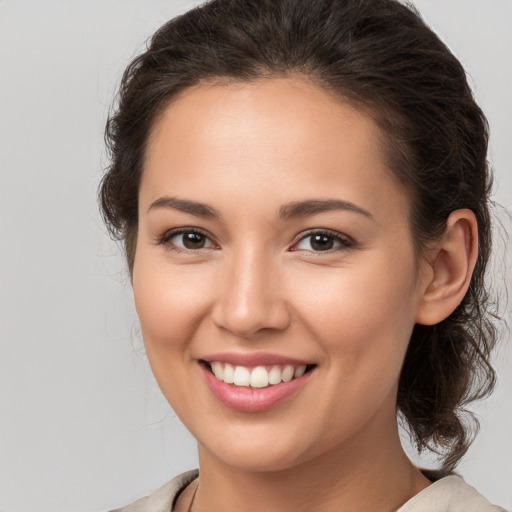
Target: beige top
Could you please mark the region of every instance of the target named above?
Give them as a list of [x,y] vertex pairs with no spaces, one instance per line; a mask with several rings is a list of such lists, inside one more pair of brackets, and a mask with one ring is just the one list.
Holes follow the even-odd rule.
[[[419,493],[401,507],[397,512],[508,512],[504,509],[491,504],[479,493],[459,476],[452,474],[439,479]],[[198,475],[198,470],[192,470],[179,475],[159,488],[150,495],[140,499],[127,506],[109,512],[173,512],[176,499],[179,495]]]

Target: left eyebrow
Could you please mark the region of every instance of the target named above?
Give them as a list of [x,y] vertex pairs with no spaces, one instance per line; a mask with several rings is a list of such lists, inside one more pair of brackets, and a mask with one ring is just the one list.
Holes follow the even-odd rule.
[[372,214],[368,211],[350,202],[336,199],[318,200],[312,199],[298,202],[293,202],[283,206],[279,210],[279,217],[285,220],[293,218],[309,216],[328,211],[339,210],[355,212],[373,220]]

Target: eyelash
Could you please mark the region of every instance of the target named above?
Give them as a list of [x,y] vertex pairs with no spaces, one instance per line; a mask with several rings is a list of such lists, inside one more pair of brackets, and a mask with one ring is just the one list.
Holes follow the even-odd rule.
[[[343,250],[354,248],[355,244],[353,240],[346,236],[343,236],[336,232],[326,229],[315,229],[301,234],[299,239],[294,243],[292,247],[296,245],[302,241],[310,237],[317,235],[323,235],[328,237],[339,243],[338,247],[333,248],[323,251],[315,251],[311,250],[307,252],[313,252],[319,254],[329,254]],[[293,249],[293,251],[299,251],[303,249]]]
[[[309,252],[320,254],[331,254],[338,251],[350,249],[354,247],[355,243],[349,238],[327,229],[316,229],[302,234],[298,240],[294,243],[292,247],[298,244],[302,241],[310,237],[317,235],[323,235],[331,238],[340,244],[338,247],[322,251],[306,250]],[[195,249],[190,249],[182,248],[170,243],[170,240],[174,237],[183,234],[187,234],[191,233],[200,235],[210,240],[210,237],[200,230],[196,228],[181,228],[164,233],[162,237],[157,240],[157,245],[165,246],[166,249],[180,253],[189,253],[198,252],[204,249],[209,249],[210,247]],[[303,249],[292,249],[293,252],[305,250]]]
[[158,245],[166,246],[164,247],[169,250],[181,253],[185,253],[196,252],[200,251],[204,248],[196,249],[197,250],[191,249],[181,248],[174,245],[169,242],[174,237],[181,234],[188,234],[190,233],[197,234],[206,238],[210,239],[210,237],[200,230],[196,228],[179,228],[181,229],[172,230],[165,233],[157,242]]

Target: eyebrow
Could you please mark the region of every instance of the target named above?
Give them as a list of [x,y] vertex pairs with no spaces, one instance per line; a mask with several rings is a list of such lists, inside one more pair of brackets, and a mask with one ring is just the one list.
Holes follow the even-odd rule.
[[218,219],[222,219],[222,216],[220,212],[212,207],[203,203],[189,200],[181,199],[174,197],[164,196],[154,201],[147,210],[148,213],[154,209],[159,208],[170,208],[174,209],[197,216]]
[[311,199],[302,201],[294,202],[282,206],[279,210],[279,217],[286,220],[288,219],[308,216],[328,211],[338,210],[355,212],[371,219],[374,219],[370,212],[350,202],[336,199],[316,200]]
[[[348,211],[360,214],[368,218],[373,219],[372,213],[350,202],[336,199],[327,199],[323,200],[313,199],[308,199],[287,204],[280,207],[278,213],[279,218],[285,220],[309,216],[328,211],[333,211],[337,210]],[[204,203],[172,197],[164,196],[154,201],[147,210],[149,212],[157,208],[170,208],[194,215],[207,218],[222,220],[222,214],[214,208]]]

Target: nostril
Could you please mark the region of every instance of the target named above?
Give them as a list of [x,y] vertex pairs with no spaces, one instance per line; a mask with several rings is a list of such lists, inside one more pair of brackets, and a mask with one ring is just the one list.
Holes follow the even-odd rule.
[[285,330],[290,324],[291,318],[285,304],[276,302],[269,301],[263,306],[259,307],[247,305],[243,306],[239,304],[236,308],[231,309],[224,305],[224,307],[219,306],[212,314],[212,319],[215,325],[219,328],[227,331],[241,338],[248,339],[273,330]]

